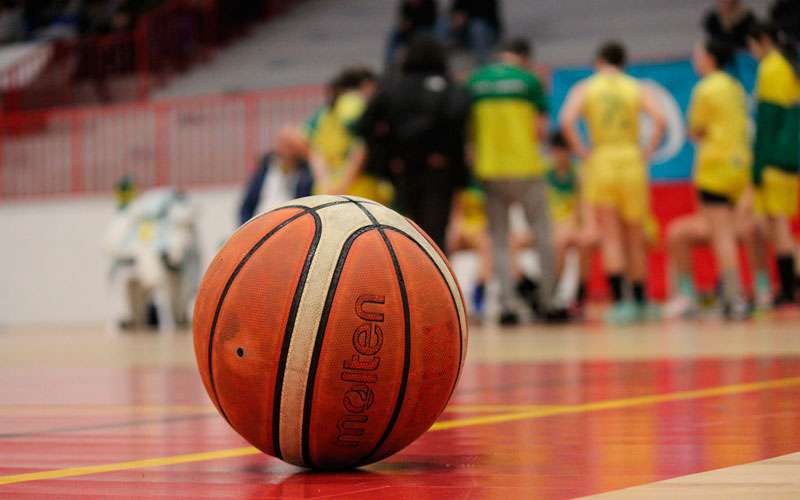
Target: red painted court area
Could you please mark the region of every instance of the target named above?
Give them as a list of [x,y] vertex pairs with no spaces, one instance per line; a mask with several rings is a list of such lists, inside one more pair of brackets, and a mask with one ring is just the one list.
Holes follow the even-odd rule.
[[[508,360],[507,347],[525,345],[532,355],[564,335],[558,330],[495,332],[475,332],[474,355],[467,366],[453,401],[434,427],[405,451],[373,466],[346,473],[313,473],[284,464],[252,449],[227,426],[208,401],[194,366],[179,356],[146,363],[131,360],[159,345],[162,350],[190,349],[188,337],[179,334],[168,342],[151,335],[115,339],[101,333],[76,336],[77,350],[94,344],[98,355],[73,367],[56,361],[59,341],[49,334],[0,334],[4,362],[0,371],[0,498],[216,497],[253,498],[533,498],[560,498],[599,493],[800,451],[800,357],[789,354],[741,354],[701,357],[673,355],[647,359],[614,359],[612,338],[620,333],[581,328],[567,332],[573,338],[609,344],[608,359],[564,355],[559,359]],[[682,326],[701,341],[725,342],[724,328],[699,325]],[[752,326],[754,336],[771,328],[791,332],[790,320]],[[758,351],[761,338],[742,351]],[[39,349],[52,350],[37,363]],[[654,332],[668,340],[674,332]]]

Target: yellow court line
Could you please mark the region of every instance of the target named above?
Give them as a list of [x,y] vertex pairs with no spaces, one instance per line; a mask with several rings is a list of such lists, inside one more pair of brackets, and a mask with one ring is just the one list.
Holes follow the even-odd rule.
[[[711,388],[629,398],[557,407],[546,407],[532,410],[441,421],[436,422],[429,431],[439,431],[457,428],[493,424],[561,415],[627,408],[661,403],[738,394],[790,387],[800,385],[800,377],[793,377],[768,381],[715,387]],[[253,447],[244,447],[217,451],[187,454],[90,466],[76,467],[6,476],[0,476],[0,485],[19,483],[40,480],[72,477],[134,469],[164,466],[253,455],[262,453]]]
[[452,413],[494,413],[514,411],[514,412],[546,409],[550,409],[566,407],[565,405],[539,405],[521,404],[517,405],[511,404],[458,404],[446,406],[445,412]]

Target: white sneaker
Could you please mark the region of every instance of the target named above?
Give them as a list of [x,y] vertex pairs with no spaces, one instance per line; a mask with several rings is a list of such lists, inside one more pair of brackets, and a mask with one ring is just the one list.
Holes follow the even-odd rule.
[[683,294],[678,294],[666,303],[662,309],[663,317],[667,319],[689,318],[694,316],[700,311],[696,302]]

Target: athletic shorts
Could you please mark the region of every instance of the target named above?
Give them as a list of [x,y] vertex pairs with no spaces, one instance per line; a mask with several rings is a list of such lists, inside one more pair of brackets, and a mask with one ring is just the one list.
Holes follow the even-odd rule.
[[775,168],[767,167],[763,172],[763,183],[756,191],[756,207],[759,213],[770,216],[792,218],[797,215],[800,202],[800,182],[798,175]]
[[736,206],[737,199],[730,195],[720,194],[701,189],[699,189],[697,194],[702,205],[722,205],[732,207]]
[[592,206],[614,208],[626,222],[644,222],[650,211],[648,177],[645,164],[639,150],[635,148],[612,148],[608,147],[593,151],[587,162],[583,173],[582,184],[583,194],[587,202]]

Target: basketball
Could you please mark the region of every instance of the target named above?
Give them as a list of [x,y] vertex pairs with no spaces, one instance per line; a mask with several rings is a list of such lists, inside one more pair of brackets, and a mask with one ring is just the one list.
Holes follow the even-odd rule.
[[462,294],[442,252],[414,223],[380,204],[358,197],[314,196],[295,200],[249,221],[226,242],[206,271],[196,301],[193,323],[195,353],[205,388],[218,411],[241,436],[263,452],[299,466],[327,469],[355,467],[378,461],[404,448],[426,431],[441,414],[455,389],[466,351],[467,325]]

